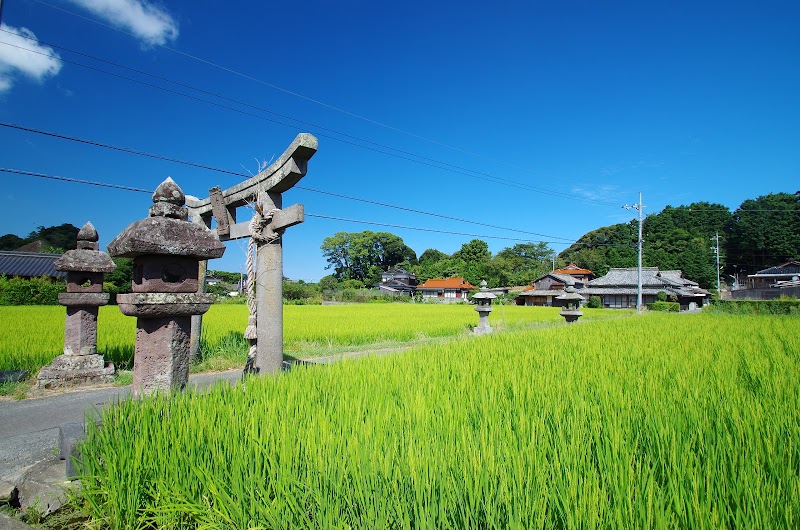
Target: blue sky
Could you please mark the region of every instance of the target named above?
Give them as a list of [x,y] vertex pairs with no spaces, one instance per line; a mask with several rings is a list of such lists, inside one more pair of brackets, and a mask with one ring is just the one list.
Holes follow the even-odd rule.
[[[620,207],[643,193],[645,213],[702,200],[737,207],[742,200],[773,192],[797,192],[800,162],[800,5],[796,2],[330,2],[145,2],[141,0],[4,0],[0,38],[0,50],[0,121],[145,151],[233,171],[256,173],[258,162],[279,156],[299,131],[317,134],[320,147],[300,185],[538,234],[546,237],[446,220],[298,190],[286,192],[283,204],[304,203],[306,213],[486,236],[492,252],[525,240],[563,241],[550,245],[559,251],[589,230],[635,217]],[[234,186],[240,178],[0,127],[0,167],[152,190],[169,175],[190,195],[205,196],[210,186]],[[151,199],[145,194],[0,173],[5,232],[24,236],[38,226],[93,221],[104,246],[128,224],[145,216]],[[431,247],[451,254],[472,238],[310,217],[288,231],[284,239],[286,277],[316,281],[328,272],[319,248],[322,240],[338,231],[385,230],[401,236],[418,254]],[[301,124],[96,61],[87,54],[306,122]],[[244,266],[245,241],[229,243],[225,256],[209,267],[237,272]],[[251,116],[88,69],[77,62],[243,110]],[[375,144],[413,154],[420,163],[375,151]],[[23,51],[19,46],[58,56],[54,58]],[[468,169],[448,172],[441,164]]]

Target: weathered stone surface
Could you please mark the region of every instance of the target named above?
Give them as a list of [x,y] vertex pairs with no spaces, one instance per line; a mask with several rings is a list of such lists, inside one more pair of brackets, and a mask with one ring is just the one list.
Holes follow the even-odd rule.
[[79,271],[109,273],[115,270],[116,266],[107,253],[96,250],[86,249],[78,249],[65,252],[55,263],[56,269],[60,271]]
[[71,479],[78,475],[74,460],[79,458],[80,454],[77,448],[77,443],[86,437],[86,425],[82,422],[72,422],[63,424],[59,428],[59,458],[65,461],[66,468],[65,471],[67,479]]
[[67,308],[67,315],[65,327],[64,355],[93,355],[97,353],[96,349],[97,337],[97,325],[98,307],[94,306],[77,306],[69,305]]
[[109,293],[59,293],[58,298],[60,304],[67,306],[97,306],[106,305],[110,298]]
[[102,292],[103,282],[103,273],[99,272],[77,271],[71,271],[67,273],[67,293],[98,293]]
[[183,389],[188,382],[189,366],[189,347],[191,327],[191,320],[190,316],[180,317],[175,316],[155,319],[138,319],[137,324],[137,332],[133,378],[133,396],[149,395],[155,392],[163,392]]
[[37,387],[50,389],[77,386],[87,384],[103,384],[113,382],[114,368],[113,363],[106,363],[101,355],[60,355],[54,359],[51,364],[41,369],[37,377]]
[[134,316],[144,318],[159,318],[171,315],[179,316],[184,315],[197,315],[207,312],[214,299],[213,295],[190,293],[128,293],[117,295],[117,301],[120,311],[127,316]]
[[99,241],[99,237],[98,233],[92,223],[87,221],[79,231],[77,237],[78,242],[91,243],[96,243]]
[[[0,504],[8,503],[12,497],[15,487],[13,484],[0,480]],[[2,528],[1,524],[0,528]]]
[[12,517],[2,513],[0,513],[0,527],[4,530],[30,530],[34,528]]
[[115,257],[125,257],[134,258],[141,255],[153,254],[160,255],[188,256],[200,259],[206,259],[217,258],[223,255],[225,247],[205,226],[164,217],[150,217],[133,223],[111,242],[108,248],[111,255]]
[[132,289],[134,293],[156,292],[173,293],[196,293],[198,289],[199,263],[197,259],[189,257],[173,256],[140,256],[134,260],[134,267],[132,283]]
[[72,485],[66,479],[65,462],[55,456],[33,466],[26,474],[17,488],[18,499],[20,509],[24,510],[35,505],[45,516],[59,509],[66,500],[66,489]]

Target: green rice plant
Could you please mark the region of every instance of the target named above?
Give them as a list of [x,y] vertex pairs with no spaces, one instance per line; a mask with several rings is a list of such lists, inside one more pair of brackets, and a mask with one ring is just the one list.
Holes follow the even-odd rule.
[[[456,336],[467,332],[478,320],[472,306],[461,305],[403,304],[365,304],[337,306],[284,306],[285,349],[289,355],[299,356],[328,354],[376,343],[403,343],[423,338]],[[62,352],[63,345],[65,310],[60,306],[1,306],[0,311],[0,370],[25,369],[34,373]],[[248,315],[246,305],[213,305],[203,319],[200,359],[204,364],[200,368],[211,369],[242,365],[246,357],[247,343],[243,337]],[[98,352],[120,369],[131,370],[133,361],[136,319],[122,315],[116,306],[102,306],[98,318]],[[492,317],[493,325],[498,331],[563,323],[557,308],[498,306]],[[630,312],[600,310],[587,312],[586,319],[619,317]]]
[[800,340],[796,318],[786,317],[651,314],[641,317],[579,323],[431,344],[395,356],[366,358],[323,366],[299,367],[274,377],[252,378],[240,385],[121,403],[103,411],[103,424],[82,443],[84,501],[94,523],[112,528],[333,528],[366,529],[511,528],[797,528],[800,523]]

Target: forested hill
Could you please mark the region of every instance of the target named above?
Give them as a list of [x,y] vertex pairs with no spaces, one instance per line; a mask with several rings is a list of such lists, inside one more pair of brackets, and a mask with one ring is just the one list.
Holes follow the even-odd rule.
[[[682,269],[687,277],[707,288],[716,287],[715,233],[719,232],[721,274],[750,273],[800,257],[800,192],[794,194],[784,193],[771,194],[744,201],[733,213],[724,205],[702,202],[676,207],[667,206],[662,212],[646,216],[643,225],[643,266],[656,266],[663,270]],[[561,262],[574,262],[593,271],[598,275],[604,275],[611,267],[634,267],[637,262],[636,242],[639,222],[635,219],[627,223],[615,224],[594,230],[586,234],[559,255]]]

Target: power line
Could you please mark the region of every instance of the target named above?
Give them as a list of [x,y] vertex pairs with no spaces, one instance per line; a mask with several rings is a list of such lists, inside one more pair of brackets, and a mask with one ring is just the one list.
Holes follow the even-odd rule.
[[[436,217],[510,231],[565,240],[548,242],[549,243],[574,244],[573,240],[565,237],[554,236],[510,228],[457,218],[420,210],[387,204],[360,198],[298,186],[293,186],[300,189],[346,199],[363,202]],[[65,177],[60,176],[8,168],[0,168],[0,172],[22,175],[87,185],[147,193],[153,193],[153,191],[114,184],[110,184],[88,180]],[[447,233],[458,235],[474,235],[472,234],[463,234],[459,232],[451,232],[429,229],[418,229],[425,231]],[[498,236],[476,236],[480,237],[493,237],[497,239],[507,239],[517,241],[523,241],[518,238],[506,238]],[[365,221],[366,224],[375,224],[383,226],[394,226],[377,223],[370,223]],[[329,219],[338,219],[333,217]],[[305,215],[313,216],[312,214]]]
[[77,183],[102,187],[118,189],[122,190],[152,194],[153,190],[148,190],[126,186],[98,182],[86,180],[45,174],[8,168],[0,168],[0,172],[29,176],[40,178],[62,181],[66,182]]
[[[467,233],[418,227],[353,219],[310,213],[305,213],[305,216],[323,219],[378,226],[417,231],[472,237],[479,238],[542,243],[553,244],[567,244],[570,242],[560,241],[536,241],[528,239],[515,238],[509,237]],[[623,246],[625,245],[607,244],[600,244],[600,246]],[[573,241],[573,245],[582,243]]]
[[[154,44],[154,45],[172,52],[254,82],[327,108],[387,129],[407,135],[424,141],[479,158],[490,161],[499,162],[518,169],[524,169],[507,162],[489,157],[449,144],[389,125],[298,93],[267,82],[214,62],[162,44]],[[106,28],[125,34],[138,40],[136,35],[119,28],[109,25],[58,6],[53,5],[42,0],[33,0],[36,2],[46,6],[66,13]]]
[[[294,118],[231,98],[152,74],[79,52],[41,41],[45,44],[148,76],[231,102],[274,115],[355,140],[367,143],[378,147],[371,147],[333,136],[317,132],[319,136],[357,147],[437,169],[454,173],[515,188],[575,201],[613,207],[618,205],[608,202],[579,197],[569,194],[535,186],[496,176],[489,173],[474,170],[398,149],[329,128]],[[77,62],[68,60],[58,56],[0,41],[2,44],[37,54],[52,58],[90,70],[183,97],[189,99],[293,129],[298,130],[297,126],[215,102],[168,88]],[[396,152],[387,152],[385,149]],[[9,33],[7,30],[0,30]]]
[[[324,219],[350,222],[354,223],[388,227],[410,230],[444,234],[493,239],[533,242],[533,240],[500,236],[467,233],[451,231],[385,223],[350,219],[311,213],[305,213],[305,216]],[[29,176],[72,183],[76,183],[143,193],[152,194],[154,191],[139,188],[105,183],[94,181],[65,177],[9,168],[0,168],[0,172]],[[536,242],[552,244],[566,244],[571,241],[536,241]]]
[[[0,122],[0,126],[18,130],[85,144],[131,154],[221,173],[247,178],[251,176],[244,173],[231,171],[162,155],[154,154],[129,148],[112,145],[94,141],[8,123]],[[472,224],[555,239],[571,240],[570,238],[566,238],[484,223],[425,211],[337,193],[298,185],[293,188],[316,193],[380,206],[425,215]]]

